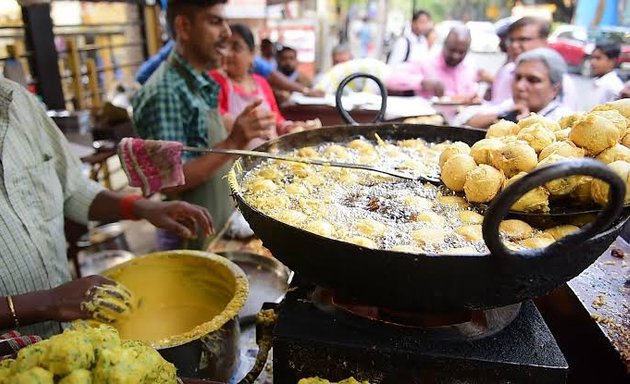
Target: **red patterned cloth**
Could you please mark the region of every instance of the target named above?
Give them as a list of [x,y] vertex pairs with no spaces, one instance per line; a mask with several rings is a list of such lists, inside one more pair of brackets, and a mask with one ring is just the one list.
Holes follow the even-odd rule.
[[31,335],[22,336],[19,332],[13,330],[1,335],[0,336],[0,360],[8,358],[14,358],[16,353],[22,348],[27,346],[38,342],[42,340],[39,336]]

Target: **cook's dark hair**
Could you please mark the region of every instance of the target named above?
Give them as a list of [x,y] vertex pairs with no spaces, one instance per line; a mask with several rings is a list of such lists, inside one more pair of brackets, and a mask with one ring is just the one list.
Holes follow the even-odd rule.
[[232,33],[241,36],[247,45],[250,51],[255,51],[255,41],[253,33],[249,27],[244,24],[238,23],[230,24],[230,28]]
[[297,55],[297,51],[293,48],[288,46],[283,46],[277,51],[276,56],[278,58],[280,57],[282,53],[287,52],[292,52]]
[[621,45],[617,42],[608,40],[606,41],[601,41],[596,43],[595,49],[599,50],[606,56],[610,59],[615,59],[615,60],[619,58],[621,53]]
[[419,17],[424,15],[425,16],[429,19],[432,19],[432,17],[428,10],[422,9],[418,9],[420,10],[417,10],[413,13],[412,20],[413,21],[417,20]]
[[506,34],[510,35],[514,31],[529,25],[537,25],[539,29],[539,37],[546,39],[549,35],[550,29],[550,24],[546,21],[542,19],[530,16],[526,16],[519,19],[510,25]]
[[204,8],[211,7],[218,4],[226,4],[228,0],[168,0],[166,11],[166,22],[174,39],[176,36],[176,32],[174,26],[174,21],[177,15],[183,15],[191,19],[194,14]]

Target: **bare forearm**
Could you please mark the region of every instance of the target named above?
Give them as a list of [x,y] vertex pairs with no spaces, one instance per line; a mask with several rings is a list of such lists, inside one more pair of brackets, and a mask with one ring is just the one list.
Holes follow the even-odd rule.
[[477,114],[472,117],[467,121],[467,125],[477,128],[487,128],[492,124],[497,121],[499,115],[491,113],[489,114]]
[[[52,298],[48,291],[37,291],[24,294],[12,296],[15,313],[20,326],[27,325],[50,320],[54,320],[51,312]],[[9,308],[7,297],[0,297],[0,329],[12,329],[16,326],[14,317]]]
[[267,79],[271,86],[275,88],[279,88],[283,90],[298,92],[302,92],[305,87],[298,83],[289,79],[288,77],[277,71],[272,71],[270,75]]

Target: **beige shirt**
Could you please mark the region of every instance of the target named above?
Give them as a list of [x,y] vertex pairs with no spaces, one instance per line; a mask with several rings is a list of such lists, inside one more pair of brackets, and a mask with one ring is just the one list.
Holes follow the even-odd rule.
[[[87,223],[89,207],[95,197],[104,188],[98,184],[82,177],[79,160],[72,155],[66,139],[35,98],[15,83],[0,78],[0,213],[0,296],[12,295],[52,288],[70,280],[66,250],[67,246],[64,233],[64,216],[79,223]],[[59,328],[58,323],[38,327],[25,327],[19,332],[28,333],[36,332],[42,336],[47,336]]]

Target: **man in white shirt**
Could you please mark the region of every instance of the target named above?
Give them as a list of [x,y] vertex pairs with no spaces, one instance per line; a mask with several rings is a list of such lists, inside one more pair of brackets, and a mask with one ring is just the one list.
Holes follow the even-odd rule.
[[617,99],[625,85],[616,72],[615,69],[621,50],[619,43],[613,42],[602,42],[597,44],[591,56],[591,72],[593,76],[592,89],[588,94],[588,103],[584,108],[589,109],[597,105],[612,101]]
[[414,12],[411,24],[411,29],[404,32],[395,42],[388,58],[387,63],[391,65],[412,61],[419,61],[426,57],[430,45],[427,38],[433,29],[433,22],[430,13],[425,10],[419,10]]

